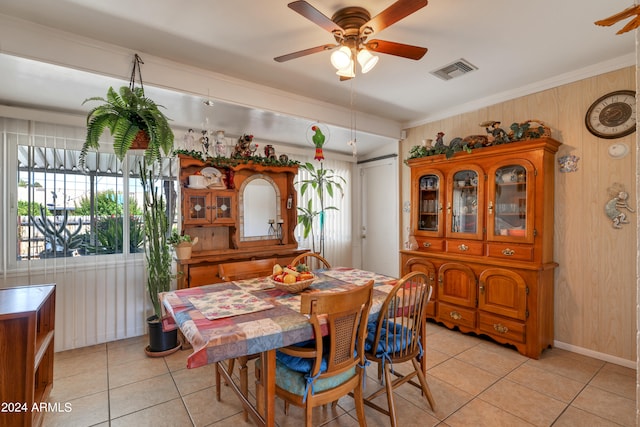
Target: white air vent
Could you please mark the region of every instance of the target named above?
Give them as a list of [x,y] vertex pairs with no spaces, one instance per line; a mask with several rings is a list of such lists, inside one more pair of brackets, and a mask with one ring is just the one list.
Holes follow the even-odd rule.
[[462,58],[439,69],[433,71],[430,73],[443,80],[449,80],[453,78],[458,77],[465,74],[478,69],[478,68],[464,59]]

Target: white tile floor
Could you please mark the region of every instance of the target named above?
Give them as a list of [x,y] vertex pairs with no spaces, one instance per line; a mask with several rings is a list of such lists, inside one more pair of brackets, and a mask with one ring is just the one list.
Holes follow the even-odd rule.
[[[427,402],[413,386],[405,385],[398,389],[396,401],[401,426],[635,426],[635,394],[636,374],[634,370],[558,349],[545,350],[539,360],[528,359],[513,350],[471,335],[466,335],[429,323],[426,350],[429,383],[436,402],[436,412],[431,411]],[[145,336],[55,354],[53,389],[49,401],[71,403],[72,411],[65,413],[47,413],[43,426],[207,426],[252,425],[244,421],[240,404],[231,392],[223,393],[222,402],[216,402],[213,365],[192,369],[185,369],[188,351],[181,351],[163,358],[148,358],[143,350],[148,343]],[[314,423],[319,426],[357,426],[352,400],[347,397],[340,400],[335,411],[330,406],[315,408]],[[281,402],[277,401],[276,423],[280,426],[302,426],[302,411],[292,406],[287,416],[283,415]],[[389,426],[388,417],[366,407],[368,426]],[[377,388],[375,364],[368,371],[367,389]]]

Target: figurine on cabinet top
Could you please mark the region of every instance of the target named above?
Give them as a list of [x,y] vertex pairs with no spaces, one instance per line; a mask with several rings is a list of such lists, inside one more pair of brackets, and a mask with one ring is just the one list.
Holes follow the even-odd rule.
[[233,157],[237,158],[244,157],[250,157],[254,154],[257,149],[257,144],[252,144],[253,135],[249,135],[245,134],[240,137],[234,148]]
[[488,139],[489,145],[496,144],[494,145],[510,142],[506,132],[500,127],[501,121],[485,121],[479,125],[484,127],[488,135]]

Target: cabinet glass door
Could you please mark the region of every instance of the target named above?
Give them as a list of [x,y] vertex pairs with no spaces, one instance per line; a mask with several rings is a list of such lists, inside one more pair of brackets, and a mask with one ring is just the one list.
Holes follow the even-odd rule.
[[478,207],[479,195],[479,175],[476,170],[466,169],[457,171],[453,175],[451,185],[451,197],[447,207],[449,218],[448,230],[450,235],[459,233],[481,237],[482,225],[480,222]]
[[421,177],[419,181],[420,187],[418,191],[418,217],[417,230],[424,231],[438,232],[440,228],[440,218],[441,208],[440,203],[441,180],[439,176],[435,174],[426,174]]
[[215,213],[215,219],[217,220],[232,219],[232,198],[229,196],[223,196],[219,195],[215,197],[215,204],[216,208]]
[[488,231],[490,238],[501,240],[532,240],[533,213],[532,209],[533,191],[533,168],[528,166],[526,160],[519,164],[515,163],[497,167],[491,175],[493,190],[492,205],[490,205],[494,213],[492,222]]
[[209,207],[210,203],[208,194],[188,194],[186,199],[188,216],[185,220],[186,223],[206,223],[210,221],[209,216]]

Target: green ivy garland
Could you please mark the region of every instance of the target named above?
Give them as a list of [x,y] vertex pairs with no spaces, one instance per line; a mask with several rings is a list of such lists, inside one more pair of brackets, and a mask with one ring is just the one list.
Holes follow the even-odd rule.
[[288,167],[297,166],[301,163],[295,160],[281,160],[278,158],[271,158],[260,156],[234,157],[204,157],[201,152],[192,150],[177,149],[173,151],[174,156],[180,154],[190,156],[199,160],[206,164],[215,167],[233,167],[241,164],[245,164],[252,162],[255,164],[266,166]]

